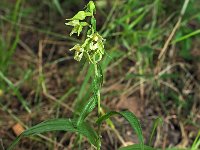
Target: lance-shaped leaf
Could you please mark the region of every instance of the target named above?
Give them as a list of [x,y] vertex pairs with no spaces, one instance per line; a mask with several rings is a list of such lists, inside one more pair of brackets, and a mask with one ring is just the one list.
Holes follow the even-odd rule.
[[158,126],[163,124],[163,122],[162,118],[159,117],[155,119],[152,130],[150,137],[149,144],[150,146],[152,144],[152,140],[155,133],[156,129]]
[[78,121],[77,122],[78,127],[80,123],[81,124],[88,115],[91,111],[92,113],[92,111],[95,107],[97,104],[97,98],[96,100],[95,96],[92,96],[82,110],[79,117]]
[[123,116],[130,124],[136,133],[138,137],[140,144],[140,148],[143,150],[144,150],[144,143],[142,131],[140,123],[136,116],[131,112],[127,111],[120,112],[112,111],[99,118],[96,122],[99,126],[104,120],[105,120],[111,117],[112,116],[117,114]]
[[87,124],[88,123],[83,122],[77,126],[76,125],[77,120],[71,119],[51,119],[38,124],[30,128],[25,131],[19,136],[15,139],[15,141],[11,144],[7,150],[12,150],[15,146],[20,140],[22,137],[26,137],[31,136],[42,133],[52,131],[64,131],[75,132],[83,135],[88,138],[89,142],[95,146],[97,145],[96,140],[97,142],[97,133],[93,130],[94,129]]

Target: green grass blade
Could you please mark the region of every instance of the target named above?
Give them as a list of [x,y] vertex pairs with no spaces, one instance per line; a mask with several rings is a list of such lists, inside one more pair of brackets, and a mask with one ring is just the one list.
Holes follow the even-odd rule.
[[195,31],[194,31],[179,38],[174,40],[173,42],[172,40],[172,44],[174,44],[178,42],[180,42],[184,40],[189,38],[198,34],[200,34],[200,29],[199,29]]
[[153,129],[152,127],[152,132],[150,136],[149,145],[153,144],[152,143],[152,140],[155,133],[155,131],[159,124],[160,126],[163,122],[162,118],[158,117],[154,122]]
[[140,15],[129,25],[129,29],[131,29],[137,25],[141,20],[142,22],[142,20],[145,16],[147,12],[146,11],[144,12]]
[[17,22],[19,13],[18,13],[20,10],[21,2],[22,4],[23,0],[17,0],[15,4],[15,6],[12,17],[12,19],[11,17],[12,21]]
[[31,111],[27,104],[26,100],[23,98],[20,92],[8,78],[7,79],[5,75],[4,77],[4,75],[0,70],[0,78],[6,82],[13,91],[17,97],[18,99],[21,103],[25,110],[29,113],[31,113]]
[[[141,146],[140,144],[134,144],[132,145],[120,148],[117,150],[140,150]],[[155,150],[155,149],[149,146],[144,145],[144,150]]]
[[8,49],[7,60],[5,61],[9,62],[10,59],[13,55],[17,47],[17,45],[18,43],[20,38],[19,29],[16,34],[15,38],[9,50]]
[[131,112],[127,111],[118,112],[114,111],[112,111],[110,112],[99,118],[96,122],[99,126],[103,121],[104,121],[112,116],[118,114],[116,115],[120,115],[126,119],[130,124],[135,131],[137,135],[140,142],[140,146],[142,150],[144,149],[144,141],[141,127],[140,123],[136,116]]
[[12,150],[20,140],[22,137],[26,137],[31,136],[42,133],[52,131],[63,131],[76,132],[81,134],[87,137],[91,144],[92,144],[95,146],[96,146],[96,142],[97,136],[96,132],[86,123],[84,122],[82,123],[78,126],[76,126],[76,120],[66,119],[52,119],[43,122],[30,128],[25,131],[18,137],[15,140],[10,146],[8,149],[8,150]]
[[59,0],[53,0],[53,4],[54,4],[58,12],[63,16],[63,14],[64,14],[60,4]]
[[191,150],[198,150],[196,149],[200,148],[200,129],[197,136],[198,137],[196,137],[194,142],[193,142]]
[[[90,66],[86,75],[85,76],[84,80],[82,84],[77,97],[75,101],[74,102],[75,108],[77,112],[81,112],[79,111],[82,110],[83,106],[79,104],[83,104],[85,99],[83,99],[84,95],[86,91],[86,88],[88,84],[93,72],[92,71],[93,67],[92,69],[92,66]],[[84,66],[84,67],[83,71],[87,66],[86,63]],[[89,92],[88,90],[87,92]]]

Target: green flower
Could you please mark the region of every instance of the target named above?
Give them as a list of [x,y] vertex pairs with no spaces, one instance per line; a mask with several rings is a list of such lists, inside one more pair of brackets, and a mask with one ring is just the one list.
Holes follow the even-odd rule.
[[78,61],[80,61],[82,59],[84,50],[79,44],[77,44],[72,48],[71,47],[70,51],[75,50],[75,54],[74,59]]
[[[74,34],[75,33],[79,34],[77,35],[79,36],[84,26],[89,26],[89,29],[87,33],[87,37],[82,45],[78,44],[77,43],[74,47],[69,50],[74,50],[75,52],[74,60],[80,61],[81,60],[83,56],[85,56],[89,63],[97,64],[102,58],[103,55],[105,50],[104,49],[104,43],[105,39],[103,39],[101,35],[97,32],[96,31],[96,19],[94,18],[94,14],[96,10],[95,5],[93,1],[90,1],[86,7],[85,11],[79,11],[74,17],[70,19],[65,19],[70,21],[65,25],[73,26],[73,28],[70,34],[70,36]],[[84,19],[85,21],[86,17],[91,17],[90,24],[87,24],[89,23],[83,21]]]
[[79,22],[79,20],[73,20],[67,23],[65,23],[66,25],[73,26],[74,27],[71,32],[70,35],[70,36],[74,34],[75,33],[79,34],[77,35],[79,36],[84,26],[88,26],[89,24],[86,22]]
[[89,60],[92,63],[98,63],[102,58],[103,53],[104,55],[104,46],[103,42],[106,40],[104,39],[96,32],[96,33],[89,35],[88,38],[87,42],[88,44],[88,48],[87,52]]

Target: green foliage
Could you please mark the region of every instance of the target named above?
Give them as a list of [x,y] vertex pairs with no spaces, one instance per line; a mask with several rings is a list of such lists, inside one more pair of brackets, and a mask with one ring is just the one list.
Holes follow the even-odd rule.
[[97,103],[97,98],[94,96],[92,96],[89,100],[87,104],[86,104],[80,114],[80,116],[78,120],[77,125],[78,125],[84,121],[84,120],[91,111],[92,113],[92,110],[96,107]]
[[53,4],[54,4],[58,12],[63,16],[64,14],[60,4],[59,0],[53,0]]
[[155,119],[153,126],[151,136],[150,134],[149,145],[153,144],[152,143],[152,140],[155,133],[156,128],[160,125],[164,123],[163,122],[162,118],[159,117]]
[[81,134],[87,137],[88,139],[94,146],[98,144],[96,144],[97,135],[95,131],[94,131],[92,127],[91,127],[86,123],[84,122],[80,123],[77,127],[76,122],[78,121],[71,119],[53,119],[51,120],[45,121],[30,128],[25,131],[19,136],[17,137],[13,143],[9,146],[8,150],[12,150],[14,147],[19,141],[22,137],[32,136],[38,134],[50,131],[63,131],[76,132]]
[[[93,76],[92,77],[93,73],[93,66],[89,65],[89,67],[86,73],[86,75],[84,75],[84,80],[81,86],[78,94],[77,97],[74,102],[75,106],[75,111],[79,113],[80,113],[80,110],[83,110],[83,106],[87,103],[87,100],[91,97],[92,91],[93,86],[91,84],[89,88],[87,85],[89,84],[90,80]],[[88,64],[84,64],[84,65],[83,69],[85,70],[88,66]],[[83,76],[83,74],[80,75]]]
[[140,143],[140,148],[143,150],[144,148],[144,143],[142,131],[140,123],[136,116],[132,113],[128,111],[119,112],[113,111],[110,112],[99,118],[96,122],[98,124],[100,124],[105,120],[116,114],[119,115],[123,116],[130,124],[136,133],[139,139]]
[[200,34],[200,29],[193,31],[192,32],[187,34],[180,37],[179,37],[172,42],[174,44],[180,42],[189,38],[196,35]]
[[3,72],[0,71],[0,79],[7,83],[9,87],[13,90],[14,93],[17,97],[20,102],[24,108],[28,113],[31,113],[31,111],[26,101],[21,94],[17,87],[15,87],[15,85],[7,78],[6,77],[3,73]]
[[[20,15],[22,7],[23,0],[17,0],[14,6],[14,8],[11,14],[5,17],[7,17],[7,18],[14,23],[16,23],[12,25],[8,26],[8,32],[5,36],[2,31],[0,34],[0,65],[1,71],[5,74],[7,70],[9,65],[10,65],[11,59],[16,49],[18,43],[20,39],[19,34],[20,36],[20,32],[19,27],[16,26],[15,24],[21,22],[21,15]],[[4,25],[3,24],[3,22],[0,22],[0,26]],[[0,30],[4,31],[5,29],[3,28]],[[11,37],[14,35],[14,38]],[[1,84],[0,87],[2,86]]]
[[200,131],[199,129],[198,134],[193,143],[192,146],[191,150],[196,150],[200,148]]

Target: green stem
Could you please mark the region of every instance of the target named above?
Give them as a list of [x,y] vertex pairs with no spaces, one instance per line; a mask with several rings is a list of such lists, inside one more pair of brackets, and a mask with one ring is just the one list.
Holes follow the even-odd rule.
[[[98,103],[98,118],[101,117],[101,104],[100,93],[100,89],[98,88],[96,95],[97,95]],[[97,130],[98,134],[98,141],[97,150],[100,150],[101,146],[101,136],[100,125],[98,125],[98,132]],[[98,67],[97,69],[97,64],[94,64],[95,72],[95,79],[98,79],[99,78]]]
[[[100,90],[97,91],[98,103],[98,118],[102,117],[101,116],[100,109],[101,111],[100,100]],[[100,150],[101,146],[101,134],[100,125],[98,125],[98,145],[97,149]]]

